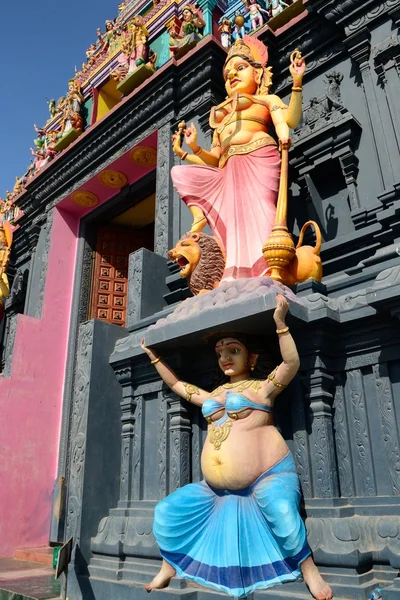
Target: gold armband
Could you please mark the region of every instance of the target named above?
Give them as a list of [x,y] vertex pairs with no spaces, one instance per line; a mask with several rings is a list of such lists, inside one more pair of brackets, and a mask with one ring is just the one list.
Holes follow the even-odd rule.
[[186,383],[187,382],[182,382],[184,387],[185,387],[186,393],[186,400],[189,402],[191,402],[192,395],[195,394],[199,394],[200,392],[198,387],[192,384]]
[[277,388],[282,389],[287,387],[287,385],[282,384],[275,379],[275,375],[277,371],[278,367],[278,366],[268,375],[267,379],[273,383]]
[[303,88],[299,86],[293,86],[292,89],[292,91],[297,92],[302,92],[302,90]]
[[193,151],[195,155],[199,155],[203,150],[199,145],[198,149]]
[[160,357],[155,358],[157,359],[151,360],[151,364],[154,365],[158,363],[161,359]]
[[188,152],[184,152],[180,157],[181,160],[185,160],[188,154]]

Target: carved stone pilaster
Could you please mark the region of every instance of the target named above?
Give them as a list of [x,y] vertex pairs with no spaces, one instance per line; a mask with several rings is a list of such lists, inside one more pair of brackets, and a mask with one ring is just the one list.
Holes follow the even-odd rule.
[[[374,61],[375,69],[379,76],[384,87],[393,126],[393,131],[396,142],[395,150],[392,154],[398,154],[400,147],[400,110],[399,106],[400,88],[400,38],[396,35],[392,35],[373,48],[372,54]],[[398,173],[400,170],[400,158],[397,164]],[[392,160],[395,160],[395,155]]]
[[380,414],[380,426],[386,462],[391,484],[391,491],[394,496],[400,495],[400,462],[399,435],[394,408],[394,403],[387,363],[382,363],[373,366],[373,372]]
[[174,157],[171,145],[171,128],[169,122],[159,129],[157,143],[157,167],[156,190],[156,203],[155,240],[154,244],[156,253],[162,256],[167,256],[168,249],[172,247],[173,238],[172,225],[172,213],[173,191],[170,173],[171,169],[174,164]]
[[312,498],[313,495],[310,464],[309,445],[307,429],[307,421],[303,395],[300,390],[295,394],[291,405],[293,432],[294,456],[297,470],[300,480],[304,499]]
[[339,481],[340,485],[340,497],[353,497],[355,494],[349,438],[348,418],[347,409],[344,397],[343,385],[339,381],[336,386],[333,405],[334,409],[334,424],[335,440],[337,456]]
[[6,377],[10,377],[11,373],[11,368],[13,356],[14,345],[17,327],[18,314],[12,310],[8,312],[7,309],[3,318],[5,323],[5,329],[3,337],[2,371],[2,375]]
[[51,239],[52,225],[53,225],[54,209],[51,209],[47,215],[46,228],[45,241],[43,253],[41,258],[42,264],[41,263],[40,284],[35,314],[35,318],[41,318],[44,298],[45,285],[46,281],[46,277]]
[[73,560],[76,545],[80,543],[81,517],[83,494],[84,467],[86,452],[87,427],[91,369],[92,361],[93,333],[94,321],[89,321],[81,325],[79,332],[75,378],[70,435],[70,451],[71,461],[69,467],[67,508],[66,515],[66,539],[73,537],[74,541]]
[[190,482],[190,473],[191,455],[190,443],[191,427],[187,412],[184,406],[184,401],[174,395],[167,397],[169,420],[169,427],[170,449],[169,459],[170,463],[170,472],[169,491],[172,492]]
[[139,469],[141,454],[142,420],[143,398],[134,396],[132,385],[132,376],[130,367],[126,366],[120,369],[116,369],[116,376],[122,388],[122,397],[121,406],[122,414],[121,419],[122,423],[121,442],[121,465],[120,494],[119,507],[127,507],[132,500],[138,500],[140,496],[140,476]]
[[391,160],[390,154],[386,140],[378,102],[372,77],[370,64],[371,50],[371,33],[365,28],[347,38],[344,42],[347,47],[351,57],[357,65],[361,74],[363,83],[365,100],[369,119],[370,130],[374,141],[375,154],[383,189],[391,187],[396,179]]
[[339,157],[340,163],[342,170],[349,192],[349,200],[350,210],[353,211],[357,210],[361,205],[357,186],[358,166],[359,161],[353,152],[349,152]]
[[338,498],[339,490],[334,437],[333,433],[332,412],[334,378],[321,367],[307,373],[303,380],[307,390],[306,397],[310,402],[311,422],[310,451],[312,466],[312,473],[314,496],[318,498]]
[[158,466],[158,487],[157,485],[158,493],[158,499],[162,499],[168,494],[168,483],[167,479],[168,469],[168,431],[167,433],[168,410],[167,399],[161,391],[158,395],[158,400],[159,404],[158,409],[157,434],[158,446],[157,450],[158,456],[157,464]]
[[368,423],[366,404],[366,400],[361,371],[359,368],[348,372],[345,391],[346,397],[349,407],[351,428],[350,433],[350,438],[352,441],[352,448],[355,472],[356,495],[370,497],[376,495],[376,486],[374,473],[371,467],[373,463],[372,457],[371,442]]

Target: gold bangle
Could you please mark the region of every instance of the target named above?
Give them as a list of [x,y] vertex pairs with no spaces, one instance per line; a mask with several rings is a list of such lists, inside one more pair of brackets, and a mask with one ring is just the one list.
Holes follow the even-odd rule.
[[195,156],[196,155],[198,155],[204,150],[199,146],[197,150],[194,151]]
[[161,359],[160,357],[155,358],[157,359],[151,360],[151,364],[154,365],[158,363]]
[[299,92],[301,92],[303,88],[302,87],[294,86],[292,87],[292,91]]
[[185,160],[188,154],[188,152],[184,152],[180,157],[181,160]]
[[287,333],[289,331],[289,327],[286,327],[282,329],[278,329],[277,328],[276,333],[279,335]]

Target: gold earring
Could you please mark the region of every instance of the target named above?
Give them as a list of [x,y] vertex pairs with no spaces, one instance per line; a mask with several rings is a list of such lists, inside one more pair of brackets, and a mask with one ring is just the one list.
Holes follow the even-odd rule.
[[252,370],[250,371],[254,371],[255,367],[255,365],[251,365],[250,369]]

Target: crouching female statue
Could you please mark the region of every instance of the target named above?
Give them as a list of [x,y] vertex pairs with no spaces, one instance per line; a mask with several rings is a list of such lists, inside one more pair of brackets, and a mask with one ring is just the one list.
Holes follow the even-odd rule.
[[274,425],[272,412],[275,398],[292,380],[299,368],[299,358],[294,341],[285,322],[288,304],[283,295],[278,295],[274,316],[283,361],[265,380],[252,378],[259,356],[259,351],[248,338],[233,334],[216,337],[215,349],[219,366],[227,381],[216,389],[211,394],[181,380],[152,349],[142,345],[164,382],[177,394],[200,408],[209,425],[201,460],[204,480],[179,489],[160,502],[155,509],[154,532],[163,560],[161,570],[145,588],[149,591],[166,587],[175,575],[236,597],[245,597],[254,590],[266,588],[303,577],[314,598],[325,600],[332,598],[332,591],[320,575],[312,559],[306,537],[304,524],[299,514],[300,486],[293,459],[283,438]]

